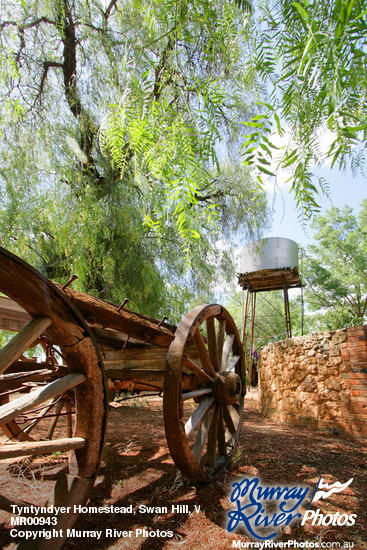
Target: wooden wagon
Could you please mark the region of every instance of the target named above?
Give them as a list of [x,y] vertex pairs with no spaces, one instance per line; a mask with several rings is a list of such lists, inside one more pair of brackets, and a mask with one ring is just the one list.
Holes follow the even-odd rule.
[[[166,437],[173,460],[184,476],[196,482],[208,482],[224,469],[234,451],[241,429],[245,380],[242,348],[237,329],[229,313],[219,305],[201,305],[189,312],[177,328],[164,322],[127,310],[125,303],[117,306],[52,282],[28,264],[5,249],[0,249],[0,330],[17,332],[0,351],[0,425],[4,433],[3,443],[0,447],[0,463],[5,473],[23,460],[36,462],[50,455],[58,467],[48,481],[53,486],[50,494],[41,505],[38,491],[33,500],[34,505],[66,507],[86,503],[95,480],[103,449],[111,390],[139,393],[150,392],[155,388],[163,393],[163,408]],[[0,492],[0,508],[13,513],[16,506],[28,508],[32,500],[12,494],[12,484],[4,482]],[[33,543],[20,543],[19,548],[60,548],[66,538],[58,537],[51,542],[38,539]],[[54,529],[71,528],[77,517],[77,513],[59,514]],[[25,356],[26,352],[37,344],[42,347],[43,352],[37,360]]]

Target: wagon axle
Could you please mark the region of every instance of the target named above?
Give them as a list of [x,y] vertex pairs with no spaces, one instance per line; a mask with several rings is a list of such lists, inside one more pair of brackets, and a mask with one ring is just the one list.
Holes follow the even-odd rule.
[[233,372],[227,372],[216,375],[216,380],[214,384],[213,391],[215,397],[218,403],[225,405],[233,405],[239,402],[241,398],[242,392],[242,384],[241,379],[239,375]]

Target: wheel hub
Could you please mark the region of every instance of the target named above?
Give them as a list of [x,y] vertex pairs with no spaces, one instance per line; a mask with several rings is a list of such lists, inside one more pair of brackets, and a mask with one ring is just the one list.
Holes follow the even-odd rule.
[[214,394],[216,398],[219,403],[228,405],[238,403],[242,394],[242,382],[240,376],[233,372],[226,373],[217,374],[216,380],[214,386]]

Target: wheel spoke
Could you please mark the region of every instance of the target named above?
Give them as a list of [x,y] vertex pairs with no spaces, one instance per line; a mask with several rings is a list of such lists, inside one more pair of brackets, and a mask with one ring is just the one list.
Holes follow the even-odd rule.
[[227,365],[232,348],[234,340],[235,340],[235,335],[233,334],[228,334],[223,347],[222,361],[221,364],[221,371],[226,370]]
[[223,372],[229,372],[233,371],[241,358],[239,355],[235,355],[227,365],[220,371]]
[[209,426],[212,417],[212,413],[209,409],[204,416],[197,435],[193,449],[192,448],[193,455],[200,464],[206,439],[208,434]]
[[218,353],[219,361],[220,366],[222,361],[223,347],[225,338],[226,330],[226,320],[221,318],[218,322],[217,337]]
[[185,367],[186,367],[194,373],[194,375],[202,381],[206,383],[211,383],[213,382],[213,378],[211,377],[196,364],[196,363],[186,356],[185,355],[183,363]]
[[206,321],[207,331],[207,335],[209,355],[213,366],[215,371],[218,373],[220,366],[218,355],[218,351],[216,335],[215,330],[214,317],[209,317]]
[[86,440],[83,438],[65,438],[52,441],[34,441],[5,445],[2,446],[0,450],[0,459],[8,459],[14,457],[47,454],[55,452],[66,451],[84,448],[86,445]]
[[39,413],[39,415],[28,425],[23,429],[16,435],[20,435],[22,433],[29,435],[33,429],[47,414],[52,408],[55,404],[57,400],[54,400],[49,406]]
[[189,392],[183,394],[182,397],[183,401],[191,399],[191,398],[200,397],[204,395],[212,394],[213,393],[213,389],[211,388],[203,388]]
[[66,400],[65,406],[66,418],[65,416],[66,424],[66,436],[69,438],[73,437],[72,436],[72,405],[70,400]]
[[187,438],[189,436],[199,423],[214,401],[214,397],[204,397],[195,411],[188,420],[185,425],[185,431]]
[[223,405],[223,414],[224,420],[228,428],[228,429],[231,434],[236,433],[238,426],[239,420],[239,416],[237,412],[233,406],[231,406]]
[[61,412],[64,405],[64,400],[62,400],[57,403],[55,410],[55,415],[56,415],[51,422],[48,429],[47,433],[45,437],[46,440],[51,440],[53,436],[54,431],[55,431],[59,418],[59,416]]
[[219,409],[218,430],[218,450],[220,455],[225,456],[227,455],[227,450],[225,438],[225,434],[223,416],[222,407],[218,407]]
[[192,337],[196,348],[200,358],[201,364],[204,370],[209,376],[214,377],[215,375],[215,371],[212,364],[207,350],[205,344],[204,340],[200,332],[199,327]]
[[15,336],[0,351],[0,375],[12,364],[22,356],[22,355],[52,323],[51,319],[47,317],[35,317]]
[[219,420],[219,413],[220,407],[216,406],[210,423],[208,435],[207,451],[205,460],[205,464],[209,467],[214,467],[216,453],[217,441],[218,428]]
[[[169,348],[164,386],[163,405],[165,428],[169,449],[176,465],[186,477],[197,482],[209,481],[218,475],[226,467],[238,441],[241,424],[243,401],[241,387],[244,383],[244,374],[241,368],[241,342],[236,325],[226,309],[216,305],[202,305],[195,308],[186,315],[177,329],[174,340]],[[198,404],[193,407],[193,400]],[[190,370],[191,377],[187,377]]]
[[86,375],[79,373],[73,373],[63,377],[24,396],[18,398],[0,407],[0,425],[7,423],[16,418],[20,414],[32,410],[37,405],[45,402],[57,395],[61,394],[83,382],[86,380]]

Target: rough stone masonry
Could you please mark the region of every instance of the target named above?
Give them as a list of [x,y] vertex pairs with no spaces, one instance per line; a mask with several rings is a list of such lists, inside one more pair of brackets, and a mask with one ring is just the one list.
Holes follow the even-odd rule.
[[259,355],[259,381],[260,403],[263,414],[274,419],[293,424],[331,431],[333,433],[344,433],[359,437],[367,437],[367,326],[359,326],[332,331],[333,330],[285,340],[267,345]]

